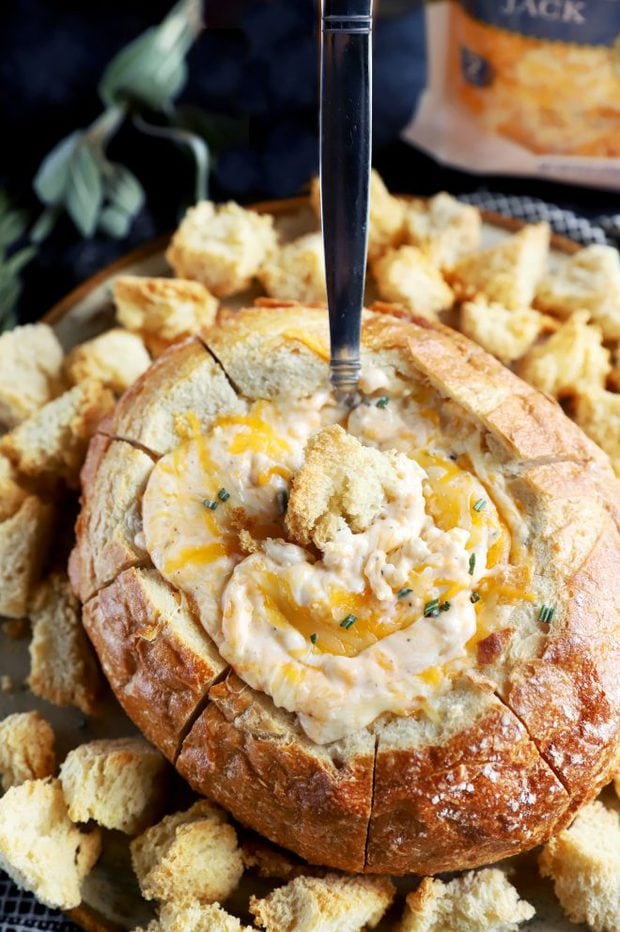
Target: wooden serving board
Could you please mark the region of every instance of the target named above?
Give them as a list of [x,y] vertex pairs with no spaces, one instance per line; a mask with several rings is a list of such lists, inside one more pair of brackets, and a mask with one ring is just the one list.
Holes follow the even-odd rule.
[[[87,719],[75,709],[56,707],[33,696],[24,684],[28,671],[28,635],[16,641],[0,629],[0,675],[9,675],[14,685],[10,692],[0,692],[0,718],[12,713],[37,709],[49,720],[57,735],[57,752],[60,762],[70,749],[89,740],[135,734],[136,728],[125,715],[110,692],[97,715]],[[166,275],[170,273],[164,257],[169,237],[162,237],[131,252],[86,281],[51,309],[42,319],[53,326],[65,350],[106,330],[114,324],[114,310],[111,299],[111,283],[117,274]],[[119,832],[104,832],[104,853],[84,886],[84,902],[68,916],[80,927],[91,932],[116,932],[147,924],[154,915],[153,907],[142,900],[130,864],[128,839]],[[563,916],[549,884],[538,876],[535,852],[504,863],[521,895],[537,908],[536,918],[521,927],[532,932],[576,932],[587,927],[570,924]],[[257,211],[273,213],[282,239],[290,239],[317,228],[317,219],[306,197],[252,205]],[[250,894],[263,895],[279,883],[261,879],[246,872],[237,891],[226,906],[248,923],[247,900]],[[490,245],[523,227],[522,221],[484,212],[483,245]],[[566,256],[579,250],[579,245],[563,237],[553,236],[551,264],[560,264]],[[191,797],[179,778],[173,789],[170,811],[190,805]],[[379,928],[380,932],[387,932],[398,919],[402,908],[402,895]],[[261,292],[256,287],[225,303],[239,307],[250,304]],[[396,880],[399,893],[403,894],[417,886],[417,879]],[[377,297],[369,286],[365,302],[370,304]]]

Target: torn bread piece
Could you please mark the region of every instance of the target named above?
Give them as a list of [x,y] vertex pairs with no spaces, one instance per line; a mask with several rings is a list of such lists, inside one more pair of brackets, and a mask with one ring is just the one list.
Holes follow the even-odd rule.
[[28,685],[34,694],[60,706],[75,706],[88,715],[94,711],[102,689],[102,678],[91,647],[81,623],[80,604],[73,592],[68,578],[63,573],[54,573],[38,588],[30,613],[33,631],[30,647],[30,670]]
[[28,476],[45,479],[63,479],[73,487],[77,487],[79,480],[79,472],[84,461],[89,441],[101,420],[111,413],[114,406],[114,395],[97,380],[88,379],[47,404],[4,437],[1,442],[1,448],[21,472]]
[[76,385],[88,379],[94,379],[118,395],[122,394],[149,367],[151,360],[143,342],[140,337],[122,328],[113,328],[95,338],[77,346],[65,358],[64,371],[70,383]]
[[169,815],[136,838],[131,845],[132,862],[143,897],[164,902],[173,901],[178,904],[194,901],[209,903],[224,901],[236,887],[243,871],[243,865],[235,830],[227,821],[223,811],[206,800],[200,800],[187,811]]
[[12,714],[0,721],[0,772],[2,789],[7,790],[12,786],[16,786],[26,781],[52,776],[56,768],[56,760],[54,750],[54,733],[51,727],[41,714],[35,711]]
[[37,323],[14,328],[0,335],[0,428],[12,428],[24,420],[57,395],[62,389],[62,372],[63,350],[52,329],[47,324]]
[[388,251],[372,264],[372,270],[380,296],[386,301],[403,304],[416,314],[435,320],[439,312],[449,309],[454,304],[454,296],[452,290],[431,260],[417,247],[404,245]]
[[569,919],[576,923],[585,922],[595,932],[616,932],[620,927],[620,816],[598,800],[581,809],[570,827],[552,838],[545,846],[539,858],[539,865],[542,876],[553,879],[555,893]]
[[216,206],[210,201],[203,201],[188,210],[173,238],[166,257],[177,277],[199,281],[218,297],[229,296],[247,288],[270,252],[274,251],[277,245],[272,216],[245,209],[233,202]]
[[274,253],[269,255],[259,271],[258,276],[268,295],[278,299],[291,299],[306,303],[325,302],[326,298],[325,269],[322,237],[320,233],[311,233],[300,237],[282,246]]
[[463,303],[460,313],[460,330],[505,364],[509,364],[523,356],[532,346],[545,326],[545,316],[529,307],[511,310],[496,302],[487,302],[484,297],[480,296],[472,301]]
[[479,294],[485,295],[489,301],[496,301],[510,310],[531,306],[537,286],[545,270],[549,248],[550,232],[548,224],[542,223],[526,226],[517,233],[495,245],[462,258],[448,271],[447,277],[459,299],[472,298]]
[[606,339],[620,339],[620,255],[615,247],[595,244],[588,246],[566,259],[540,282],[536,294],[535,303],[538,308],[561,317],[566,317],[582,309],[588,310],[594,321],[600,325]]
[[29,603],[40,575],[47,553],[51,534],[54,511],[53,507],[34,495],[27,495],[13,515],[0,523],[0,615],[12,618],[22,618],[27,612]]
[[30,891],[44,904],[52,908],[69,909],[76,907],[81,901],[80,885],[99,857],[101,846],[99,829],[83,832],[74,825],[69,818],[60,783],[57,779],[28,781],[10,789],[0,800],[0,866],[20,888]]
[[0,454],[0,522],[12,517],[20,507],[28,494],[23,487],[19,484],[17,475],[12,463],[6,456]]
[[215,320],[219,301],[199,281],[165,278],[155,278],[124,275],[114,279],[113,291],[117,320],[129,331],[140,336],[153,356],[157,357],[172,344],[211,327]]
[[[390,193],[378,172],[373,168],[370,177],[369,200],[368,249],[368,259],[373,260],[379,257],[388,249],[402,242],[404,214],[404,203]],[[319,177],[312,179],[310,198],[316,212],[320,217],[320,186]]]
[[577,422],[584,432],[608,454],[616,474],[620,477],[620,394],[609,391],[589,385],[581,385],[578,390],[574,414]]
[[182,905],[172,902],[162,906],[157,920],[153,920],[144,930],[137,929],[133,932],[252,932],[251,927],[243,926],[239,920],[227,912],[218,904],[205,905],[197,903]]
[[603,339],[600,327],[588,323],[589,314],[586,310],[574,313],[545,343],[533,348],[522,360],[517,373],[527,382],[544,392],[557,398],[576,394],[580,384],[602,388],[611,368],[609,351],[602,344]]
[[289,499],[286,517],[287,528],[294,539],[304,545],[312,542],[321,549],[347,526],[355,533],[366,530],[382,509],[387,499],[396,496],[400,482],[399,462],[404,455],[392,451],[385,453],[364,445],[337,424],[319,430],[306,445],[304,464],[294,478]]
[[416,891],[407,895],[405,910],[397,932],[511,932],[534,916],[535,910],[528,902],[520,899],[517,891],[508,880],[503,872],[495,867],[476,871],[468,871],[448,882],[428,877],[423,879]]
[[310,877],[298,877],[285,886],[275,890],[262,900],[252,895],[250,899],[250,911],[260,927],[270,932],[344,932],[358,932],[363,928],[375,928],[392,902],[395,890],[390,880],[384,877],[327,874],[324,878]]
[[70,817],[75,822],[87,822],[92,819],[101,826],[131,834],[142,831],[160,816],[166,790],[166,761],[157,750],[141,738],[120,738],[95,741],[81,745],[69,753],[62,765],[59,774]]
[[464,255],[479,249],[482,223],[479,210],[475,207],[460,202],[446,192],[441,192],[427,200],[415,199],[404,204],[404,241],[417,247],[436,265],[443,268],[452,266]]

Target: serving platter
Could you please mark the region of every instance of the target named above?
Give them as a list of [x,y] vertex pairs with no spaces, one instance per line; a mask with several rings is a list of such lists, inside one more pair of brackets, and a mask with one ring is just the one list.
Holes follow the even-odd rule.
[[[60,709],[34,697],[23,684],[28,674],[28,638],[12,639],[3,628],[0,632],[0,674],[11,678],[6,691],[0,691],[0,717],[16,712],[37,709],[49,720],[57,735],[57,753],[59,761],[73,747],[92,739],[136,734],[136,730],[109,692],[97,714],[87,719],[78,710],[67,708]],[[49,311],[43,319],[53,326],[65,350],[98,334],[114,324],[114,311],[111,299],[111,283],[118,273],[155,276],[170,274],[164,255],[170,237],[162,237],[126,255],[78,287]],[[119,833],[104,832],[104,855],[85,883],[83,904],[68,914],[79,927],[96,932],[113,932],[147,924],[154,915],[153,908],[141,899],[131,868],[127,838]],[[564,932],[587,928],[569,923],[563,916],[549,883],[538,877],[535,852],[503,863],[522,896],[536,907],[536,917],[521,927],[536,932]],[[273,213],[281,239],[287,240],[317,228],[317,219],[306,197],[252,205],[257,211]],[[226,906],[247,922],[252,918],[244,912],[249,894],[262,895],[279,883],[263,880],[246,872],[239,889]],[[484,212],[483,245],[490,245],[523,227],[522,221]],[[551,264],[558,265],[569,255],[579,250],[579,245],[563,237],[553,236]],[[192,796],[179,778],[173,785],[170,812],[188,805]],[[257,287],[225,302],[228,306],[242,307],[261,294]],[[403,903],[400,897],[398,908],[390,913],[378,928],[387,932],[398,918]],[[399,879],[396,884],[401,892],[414,889],[416,879]],[[377,297],[369,283],[365,303],[370,303]]]

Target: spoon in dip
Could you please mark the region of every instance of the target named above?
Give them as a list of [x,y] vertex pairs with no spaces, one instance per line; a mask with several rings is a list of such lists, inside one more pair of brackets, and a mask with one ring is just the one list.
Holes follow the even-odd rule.
[[339,403],[351,406],[358,400],[357,386],[360,374],[360,336],[367,254],[369,191],[371,156],[371,50],[372,0],[323,0],[321,56],[320,155],[321,210],[330,332],[330,380]]

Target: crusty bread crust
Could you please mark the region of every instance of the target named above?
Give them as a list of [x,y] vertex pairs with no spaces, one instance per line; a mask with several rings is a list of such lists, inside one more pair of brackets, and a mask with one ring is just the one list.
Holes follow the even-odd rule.
[[172,590],[148,566],[148,555],[135,552],[116,528],[115,553],[93,569],[110,534],[105,466],[110,449],[124,450],[129,459],[143,446],[155,459],[172,446],[174,419],[195,407],[203,428],[242,398],[302,397],[326,384],[328,333],[326,309],[269,303],[228,317],[208,335],[210,355],[197,340],[172,348],[124,395],[105,439],[95,439],[83,476],[85,502],[72,564],[72,581],[86,602],[85,624],[113,687],[126,711],[198,791],[207,793],[245,823],[312,862],[354,871],[428,874],[485,864],[541,843],[565,824],[611,775],[620,732],[620,494],[606,457],[564,414],[559,405],[527,385],[465,337],[426,320],[396,318],[385,308],[364,318],[362,358],[387,372],[391,382],[420,382],[434,391],[441,429],[449,432],[455,413],[480,432],[488,462],[525,519],[526,534],[521,543],[533,557],[537,592],[557,608],[554,622],[546,626],[537,621],[534,607],[514,617],[515,637],[499,659],[493,655],[441,699],[428,717],[385,717],[343,742],[319,747],[308,740],[293,717],[229,673],[183,599],[184,625],[169,623],[145,579]]

